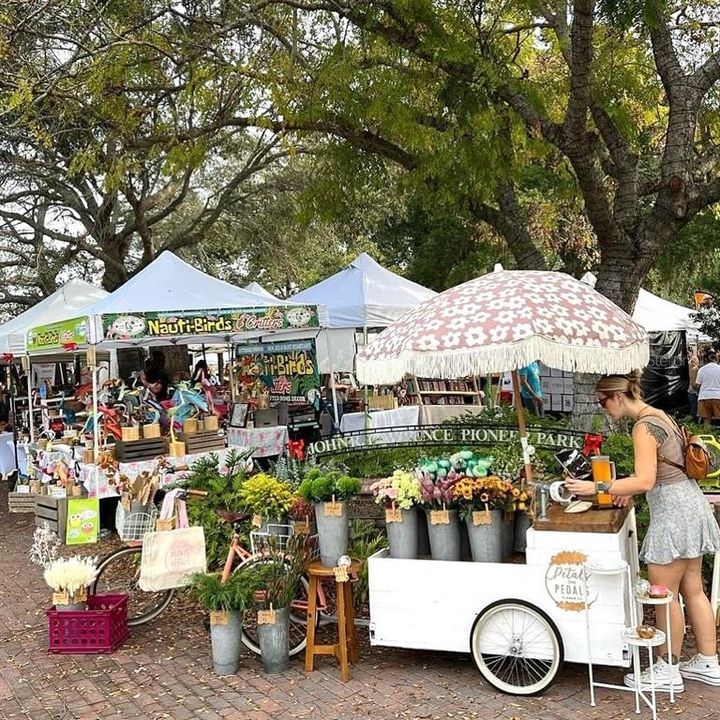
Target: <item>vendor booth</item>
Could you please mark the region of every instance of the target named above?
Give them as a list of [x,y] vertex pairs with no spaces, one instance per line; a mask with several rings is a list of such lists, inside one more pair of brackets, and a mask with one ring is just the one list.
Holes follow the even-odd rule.
[[[328,314],[328,329],[320,333],[317,343],[331,346],[327,354],[333,358],[333,366],[327,367],[321,362],[321,372],[329,373],[343,384],[343,403],[338,413],[341,431],[346,432],[359,426],[374,427],[373,411],[367,415],[362,408],[383,413],[383,417],[375,420],[384,424],[403,425],[408,414],[396,407],[395,394],[387,390],[386,396],[367,393],[366,398],[353,381],[357,347],[362,347],[369,338],[404,314],[404,313],[438,294],[384,268],[366,253],[362,253],[345,268],[334,275],[294,295],[292,299],[296,302],[326,306]],[[406,397],[409,404],[417,405],[419,397]]]
[[[695,316],[695,310],[666,300],[643,289],[640,289],[632,318],[649,333],[650,353],[649,363],[643,372],[642,382],[643,392],[647,402],[670,412],[686,407],[689,378],[688,365],[688,348],[700,342],[709,340],[702,334]],[[596,279],[592,273],[587,273],[581,280],[594,287]]]
[[[32,441],[36,433],[49,426],[50,418],[59,414],[63,398],[62,392],[50,398],[33,394],[32,390],[42,385],[47,388],[67,387],[73,384],[72,376],[79,371],[78,362],[83,358],[77,358],[72,352],[56,353],[51,356],[36,357],[34,367],[28,361],[27,333],[32,328],[54,323],[75,315],[93,303],[107,296],[107,292],[81,280],[70,280],[49,296],[27,310],[0,326],[0,352],[7,364],[23,363],[27,387],[12,390],[14,432],[0,434],[0,472],[6,473],[17,467],[24,475],[27,471],[26,451],[23,446],[16,448],[18,433],[27,434]],[[102,358],[108,371],[113,358],[108,352]]]
[[[323,320],[322,311],[315,307],[303,306],[243,290],[199,271],[169,252],[165,252],[113,293],[88,307],[77,317],[27,332],[30,356],[60,354],[70,343],[79,350],[87,350],[91,359],[104,350],[138,347],[158,347],[208,343],[223,343],[231,354],[234,345],[278,332],[290,337],[318,331]],[[225,439],[218,431],[218,415],[235,411],[236,392],[233,373],[229,374],[228,402],[217,403],[217,389],[207,386],[202,393],[180,388],[165,404],[138,399],[128,406],[129,388],[101,388],[95,368],[92,378],[92,422],[84,429],[93,433],[93,444],[82,452],[86,462],[79,463],[77,477],[90,495],[99,497],[116,494],[115,484],[119,476],[148,472],[146,465],[166,455],[166,434],[169,430],[169,457],[163,460],[164,467],[184,468],[207,451],[224,451]],[[115,436],[113,461],[104,456],[106,443],[111,433]],[[245,436],[242,441],[252,447],[256,438]]]

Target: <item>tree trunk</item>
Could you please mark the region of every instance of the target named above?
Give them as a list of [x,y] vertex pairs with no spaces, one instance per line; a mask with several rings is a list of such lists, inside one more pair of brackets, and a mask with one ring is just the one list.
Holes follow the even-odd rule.
[[[634,309],[642,282],[646,275],[647,268],[653,263],[646,258],[636,259],[630,258],[626,248],[615,248],[602,253],[602,262],[597,275],[596,290],[607,297],[630,315]],[[575,428],[588,432],[601,430],[607,427],[602,410],[598,404],[595,393],[595,386],[600,376],[595,374],[576,373],[574,377],[574,399],[571,423]]]

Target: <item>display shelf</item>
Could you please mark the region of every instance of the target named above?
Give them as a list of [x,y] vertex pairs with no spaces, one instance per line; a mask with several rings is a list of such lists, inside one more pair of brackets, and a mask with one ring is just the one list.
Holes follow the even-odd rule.
[[[455,380],[443,380],[424,378],[418,378],[412,375],[408,382],[407,396],[417,398],[418,404],[469,405],[482,405],[482,395],[478,386],[477,378],[473,377]],[[447,398],[448,402],[442,403],[436,401],[443,398]],[[474,399],[471,403],[465,402],[466,398]],[[456,401],[452,401],[453,397]]]
[[671,603],[674,597],[672,591],[668,591],[668,595],[662,598],[655,598],[648,596],[644,596],[635,594],[635,598],[637,602],[646,605],[652,605],[657,606],[666,605]]
[[665,633],[657,628],[655,631],[655,635],[651,638],[642,638],[637,635],[636,628],[626,628],[624,634],[624,638],[629,644],[647,648],[660,646],[665,643]]

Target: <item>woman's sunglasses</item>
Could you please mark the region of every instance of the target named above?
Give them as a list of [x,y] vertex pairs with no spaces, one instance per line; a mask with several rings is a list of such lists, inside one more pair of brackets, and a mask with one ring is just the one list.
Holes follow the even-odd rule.
[[603,398],[598,397],[598,404],[604,409],[606,409],[606,406],[608,402],[611,398],[613,396],[609,395],[608,396],[602,397]]

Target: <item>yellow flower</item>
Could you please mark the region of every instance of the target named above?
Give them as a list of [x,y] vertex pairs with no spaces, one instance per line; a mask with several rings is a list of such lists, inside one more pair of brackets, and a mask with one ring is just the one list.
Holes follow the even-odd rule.
[[518,510],[524,510],[526,509],[526,505],[524,502],[520,502],[517,506]]

